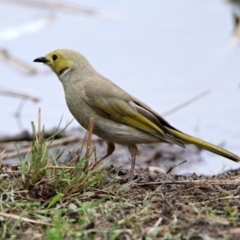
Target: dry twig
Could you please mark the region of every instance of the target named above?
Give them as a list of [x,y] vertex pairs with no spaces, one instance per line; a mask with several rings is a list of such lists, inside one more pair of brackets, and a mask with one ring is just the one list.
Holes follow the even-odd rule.
[[12,55],[5,49],[0,49],[0,59],[7,63],[14,68],[24,73],[25,74],[31,75],[39,73],[38,72],[38,70],[30,65],[30,64],[25,63],[23,60],[19,59],[16,57]]
[[33,220],[33,219],[23,217],[20,215],[10,214],[2,212],[0,212],[0,216],[1,216],[14,219],[17,220],[21,220],[23,221],[37,224],[46,225],[52,226],[53,224],[48,223],[46,222]]
[[203,92],[190,99],[183,103],[164,113],[160,115],[165,116],[166,116],[171,114],[189,105],[203,97],[210,93],[210,90],[207,90]]
[[[77,142],[81,140],[78,137],[74,136],[69,136],[67,137],[63,137],[63,138],[48,142],[47,141],[47,145],[48,147],[51,142],[51,147],[57,146],[63,144]],[[15,151],[9,153],[5,153],[6,155],[4,156],[4,160],[7,159],[15,157],[19,155],[26,154],[30,152],[32,148],[30,145],[29,147],[28,147]]]

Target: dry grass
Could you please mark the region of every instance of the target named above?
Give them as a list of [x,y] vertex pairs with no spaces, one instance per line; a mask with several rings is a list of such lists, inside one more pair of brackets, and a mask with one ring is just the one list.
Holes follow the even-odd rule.
[[62,153],[54,155],[49,152],[49,148],[53,142],[56,134],[48,139],[44,139],[41,124],[41,119],[39,118],[38,130],[33,126],[34,137],[31,149],[19,166],[5,166],[1,159],[0,174],[0,239],[7,239],[237,239],[240,234],[240,216],[239,212],[240,204],[239,190],[240,176],[239,171],[234,171],[211,177],[198,176],[194,174],[190,176],[162,175],[150,173],[146,170],[137,170],[134,182],[128,182],[129,173],[126,169],[110,167],[106,168],[102,163],[93,168],[96,159],[91,142],[91,134],[92,122],[89,128],[89,133],[86,137],[87,146],[77,155],[72,154],[66,165],[60,167],[57,163]]

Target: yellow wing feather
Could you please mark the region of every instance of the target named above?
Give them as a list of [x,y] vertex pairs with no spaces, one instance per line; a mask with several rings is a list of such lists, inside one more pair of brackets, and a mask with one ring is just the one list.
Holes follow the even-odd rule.
[[125,123],[133,127],[135,127],[147,132],[149,132],[149,133],[163,136],[165,135],[163,131],[159,127],[149,120],[143,116],[138,114],[139,115],[131,116],[126,116],[122,117],[124,123]]

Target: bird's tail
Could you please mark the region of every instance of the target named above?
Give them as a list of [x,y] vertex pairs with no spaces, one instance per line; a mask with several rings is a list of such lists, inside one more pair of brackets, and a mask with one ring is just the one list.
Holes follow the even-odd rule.
[[193,144],[204,149],[227,158],[236,162],[240,162],[240,157],[224,149],[212,144],[202,140],[186,134],[170,128],[166,127],[167,129],[173,136],[174,137],[188,144]]

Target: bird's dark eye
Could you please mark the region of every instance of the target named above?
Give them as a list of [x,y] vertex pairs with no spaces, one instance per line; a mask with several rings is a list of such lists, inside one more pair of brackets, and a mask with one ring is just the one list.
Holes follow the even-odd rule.
[[55,61],[58,57],[58,56],[54,54],[52,57],[52,60]]

